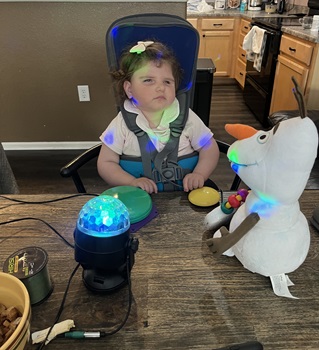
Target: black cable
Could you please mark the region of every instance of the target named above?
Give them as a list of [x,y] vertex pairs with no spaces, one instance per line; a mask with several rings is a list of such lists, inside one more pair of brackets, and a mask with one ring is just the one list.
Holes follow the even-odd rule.
[[[130,269],[130,256],[128,253],[127,257],[126,266],[127,271],[128,289],[129,293],[128,308],[125,317],[121,323],[117,328],[110,332],[108,332],[102,331],[103,337],[113,335],[122,329],[126,323],[130,314],[132,303],[132,292],[131,288]],[[55,324],[58,322],[63,310],[66,298],[72,279],[80,265],[81,264],[78,264],[71,274],[67,287],[64,293],[63,299],[54,322],[52,326],[50,328],[47,334],[45,339],[41,342],[37,350],[42,350],[45,345],[46,347],[45,343]]]
[[13,198],[8,197],[3,195],[0,195],[0,199],[1,198],[12,201],[17,203],[24,204],[43,204],[56,202],[68,199],[84,196],[91,196],[95,197],[100,195],[99,194],[83,193],[78,193],[80,194],[75,194],[64,197],[49,200],[41,201],[29,201],[21,200]]
[[105,332],[104,336],[109,336],[114,334],[121,330],[123,328],[127,321],[130,314],[132,303],[132,292],[131,287],[130,268],[130,264],[129,253],[127,256],[127,265],[126,263],[127,271],[128,289],[129,293],[128,304],[128,308],[124,319],[120,325],[114,330],[110,332]]
[[52,326],[50,328],[46,336],[46,337],[42,343],[40,343],[40,345],[37,350],[42,350],[45,345],[45,343],[55,324],[58,322],[63,310],[67,295],[72,279],[74,276],[80,265],[81,264],[77,264],[75,268],[70,276],[66,289],[64,293],[62,301],[59,309],[54,322]]
[[[130,278],[130,254],[127,254],[126,265],[127,273],[128,289],[129,293],[128,302],[128,308],[125,316],[122,322],[117,328],[110,332],[102,332],[104,336],[108,336],[112,335],[116,333],[122,329],[126,323],[130,314],[132,303],[131,276]],[[45,343],[55,324],[58,322],[63,310],[67,294],[73,277],[81,264],[78,264],[73,271],[70,277],[58,312],[55,320],[53,324],[50,328],[43,342],[39,346],[36,350],[42,350],[45,345]],[[27,220],[34,220],[39,221],[43,223],[56,233],[67,245],[74,249],[74,246],[70,243],[51,225],[42,219],[30,217],[25,217],[27,218],[22,218],[10,220],[4,222],[0,222],[0,226],[7,224]],[[0,199],[1,198],[7,199],[22,204],[42,204],[49,203],[76,197],[85,195],[92,196],[99,196],[96,194],[84,194],[80,194],[72,195],[65,197],[57,199],[44,201],[40,202],[32,202],[14,199],[6,196],[0,195]]]
[[[126,312],[125,316],[122,322],[112,331],[108,332],[104,330],[105,331],[99,331],[96,333],[100,333],[100,337],[104,337],[113,335],[118,332],[123,328],[127,321],[131,311],[132,301],[132,291],[131,287],[130,268],[130,256],[128,253],[127,257],[126,266],[127,275],[128,287],[129,294],[128,301],[128,308]],[[69,335],[67,338],[72,339],[79,339],[79,337],[78,336],[74,337],[74,338]],[[71,331],[65,333],[72,333],[72,332],[76,333],[79,331]],[[63,334],[61,334],[57,336],[60,338],[63,338]]]
[[0,226],[3,225],[16,222],[27,220],[34,220],[39,221],[43,223],[56,233],[67,245],[74,249],[74,245],[73,245],[64,238],[54,227],[45,221],[41,219],[37,218],[29,217],[25,217],[27,218],[20,218],[11,220],[4,222],[0,222]]
[[[93,197],[99,196],[98,194],[82,193],[78,193],[80,194],[76,194],[63,197],[50,200],[40,201],[28,201],[12,198],[2,195],[0,195],[0,199],[1,198],[14,202],[21,204],[43,204],[56,202],[73,198],[84,196],[95,196]],[[58,235],[67,245],[74,249],[74,245],[73,245],[66,240],[55,228],[45,221],[41,219],[37,218],[27,217],[25,218],[15,219],[4,222],[0,222],[0,226],[6,224],[17,222],[25,220],[36,220],[41,222],[45,224],[46,225]]]

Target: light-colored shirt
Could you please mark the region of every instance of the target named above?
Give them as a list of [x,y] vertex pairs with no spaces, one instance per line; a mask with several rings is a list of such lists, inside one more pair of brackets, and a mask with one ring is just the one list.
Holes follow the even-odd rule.
[[[136,135],[128,129],[121,112],[116,116],[112,121],[100,137],[101,141],[112,150],[119,155],[137,156],[141,156],[139,145]],[[170,134],[169,124],[177,118],[179,114],[179,103],[176,98],[171,106],[164,111],[160,124],[155,128],[150,128],[149,123],[141,111],[128,100],[125,101],[124,106],[125,110],[137,114],[136,123],[141,129],[147,133],[159,153],[168,142]],[[180,137],[178,156],[186,155],[199,150],[213,137],[213,133],[193,111],[189,109],[189,116],[183,131]]]

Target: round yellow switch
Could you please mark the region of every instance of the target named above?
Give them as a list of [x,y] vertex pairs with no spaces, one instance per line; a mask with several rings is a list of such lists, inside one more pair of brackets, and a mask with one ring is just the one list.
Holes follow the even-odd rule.
[[220,199],[220,195],[218,191],[210,187],[204,186],[204,187],[197,189],[191,191],[188,196],[188,200],[193,204],[197,206],[205,207],[212,206],[218,203]]

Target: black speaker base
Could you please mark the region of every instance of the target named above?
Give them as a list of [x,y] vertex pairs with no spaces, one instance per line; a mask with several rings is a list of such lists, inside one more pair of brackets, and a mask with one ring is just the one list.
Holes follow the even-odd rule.
[[83,278],[83,282],[87,289],[94,292],[99,293],[110,293],[115,291],[121,288],[126,285],[128,281],[126,276],[118,271],[106,271],[90,269],[83,269],[82,278]]

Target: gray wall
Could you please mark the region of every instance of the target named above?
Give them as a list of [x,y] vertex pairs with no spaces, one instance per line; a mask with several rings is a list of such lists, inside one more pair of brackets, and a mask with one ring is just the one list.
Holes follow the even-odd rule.
[[[109,26],[115,19],[131,14],[153,12],[174,14],[186,18],[186,3],[176,2],[150,2],[136,3],[94,3],[40,2],[22,3],[0,3],[0,142],[51,142],[92,141],[97,140],[100,134],[115,115],[114,99],[107,68],[105,49],[105,34]],[[77,89],[77,85],[89,85],[91,98],[91,102],[79,102]]]

